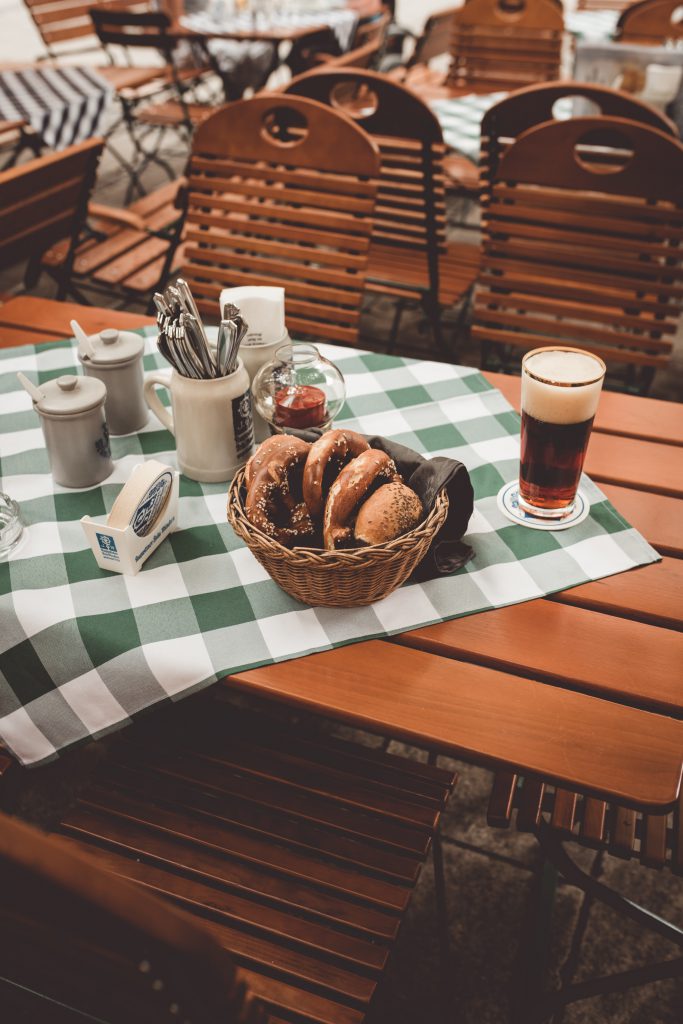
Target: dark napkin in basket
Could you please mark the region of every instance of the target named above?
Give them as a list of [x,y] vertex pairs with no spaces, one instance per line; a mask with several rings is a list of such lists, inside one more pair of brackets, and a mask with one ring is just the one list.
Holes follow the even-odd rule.
[[[392,458],[406,483],[418,494],[426,511],[431,509],[440,490],[445,487],[449,500],[449,509],[446,521],[434,539],[426,555],[418,565],[411,578],[417,581],[423,581],[453,572],[467,563],[473,555],[472,548],[461,541],[473,511],[474,496],[472,486],[467,468],[459,461],[441,456],[427,459],[411,449],[399,443],[380,436],[366,436],[371,447],[383,450]],[[317,440],[322,434],[317,430],[291,430],[290,432],[310,442]]]

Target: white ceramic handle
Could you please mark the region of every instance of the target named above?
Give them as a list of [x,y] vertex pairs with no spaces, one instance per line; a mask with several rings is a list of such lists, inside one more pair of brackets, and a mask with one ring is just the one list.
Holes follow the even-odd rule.
[[148,406],[155,414],[161,423],[171,434],[175,436],[173,417],[169,409],[163,405],[156,391],[157,386],[163,387],[170,390],[171,384],[171,376],[166,373],[158,373],[149,374],[146,378],[144,385],[144,396]]

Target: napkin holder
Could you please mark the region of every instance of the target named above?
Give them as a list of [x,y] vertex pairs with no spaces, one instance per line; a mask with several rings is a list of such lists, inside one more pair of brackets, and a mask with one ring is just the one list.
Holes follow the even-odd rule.
[[[146,560],[167,537],[178,528],[179,474],[165,467],[172,477],[169,493],[148,531],[142,535],[136,533],[132,519],[124,526],[110,525],[107,517],[92,518],[87,515],[81,518],[81,523],[98,565],[103,570],[136,576]],[[144,499],[144,487],[136,486],[135,472],[123,490],[133,487],[133,495]],[[135,507],[140,508],[140,500]]]

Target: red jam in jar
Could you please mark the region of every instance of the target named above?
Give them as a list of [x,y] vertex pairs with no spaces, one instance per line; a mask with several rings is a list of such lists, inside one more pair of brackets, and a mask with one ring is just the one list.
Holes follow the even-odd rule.
[[322,390],[314,386],[302,385],[283,388],[275,394],[275,412],[274,421],[277,426],[301,429],[319,426],[325,422],[327,414],[326,396]]

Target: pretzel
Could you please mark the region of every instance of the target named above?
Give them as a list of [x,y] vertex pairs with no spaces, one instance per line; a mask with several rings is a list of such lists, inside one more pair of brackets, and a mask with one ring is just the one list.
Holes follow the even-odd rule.
[[325,549],[332,550],[347,545],[352,541],[353,533],[349,526],[354,514],[372,486],[378,483],[386,483],[401,479],[394,462],[385,452],[377,449],[369,449],[363,452],[344,467],[330,488],[325,507],[323,521],[323,541]]
[[268,438],[260,444],[253,456],[248,460],[245,467],[244,480],[245,487],[249,490],[253,479],[260,468],[266,464],[270,459],[288,451],[305,453],[309,452],[311,445],[295,436],[286,434],[277,434]]
[[304,501],[297,501],[291,491],[290,478],[295,479],[300,472],[310,445],[295,438],[288,438],[293,444],[270,446],[269,455],[255,470],[252,464],[245,508],[246,514],[251,523],[268,536],[289,547],[312,540],[314,527]]
[[335,471],[335,475],[352,459],[369,449],[369,444],[361,435],[353,431],[337,429],[325,434],[311,446],[304,470],[303,481],[303,496],[312,518],[317,520],[322,517],[325,502],[324,495],[325,478],[329,479],[331,471]]

